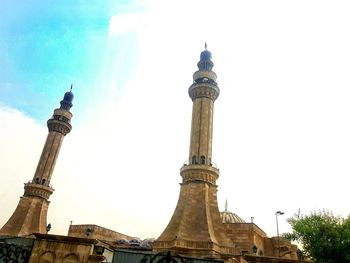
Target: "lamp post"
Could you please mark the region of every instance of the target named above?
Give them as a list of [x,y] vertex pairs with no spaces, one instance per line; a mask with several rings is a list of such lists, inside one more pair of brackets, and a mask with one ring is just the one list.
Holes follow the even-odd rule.
[[48,233],[51,229],[52,225],[51,227],[51,223],[49,223],[46,227],[46,231],[47,235]]
[[93,233],[93,229],[89,227],[88,226],[85,233],[88,238],[89,238],[89,236]]
[[280,248],[279,235],[278,220],[278,215],[282,215],[285,213],[281,211],[278,211],[275,213],[276,219],[277,235],[277,241],[278,253],[278,257],[280,257]]
[[254,244],[252,247],[252,251],[255,256],[257,254],[257,250],[258,250],[257,246]]

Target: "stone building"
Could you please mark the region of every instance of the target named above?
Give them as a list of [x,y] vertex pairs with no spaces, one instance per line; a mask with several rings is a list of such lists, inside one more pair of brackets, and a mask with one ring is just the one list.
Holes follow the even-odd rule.
[[[212,150],[214,103],[220,94],[220,90],[216,81],[217,75],[213,70],[212,54],[206,49],[201,53],[197,71],[193,75],[193,82],[188,92],[193,104],[189,152],[187,162],[181,167],[180,172],[182,179],[178,202],[174,212],[167,226],[157,239],[144,245],[136,238],[92,224],[88,225],[71,225],[67,236],[50,235],[46,234],[48,229],[46,218],[49,202],[49,196],[54,192],[50,182],[56,161],[64,136],[71,131],[71,123],[72,114],[69,110],[72,106],[73,95],[72,91],[67,92],[64,96],[59,109],[55,109],[53,117],[48,120],[49,133],[33,179],[25,185],[25,191],[15,211],[8,221],[0,230],[0,242],[6,248],[9,244],[2,242],[4,236],[12,236],[19,237],[28,236],[35,239],[31,249],[30,263],[41,263],[56,262],[69,263],[78,262],[91,263],[106,260],[98,250],[99,246],[111,250],[114,254],[108,262],[161,262],[194,262],[298,262],[296,252],[297,247],[281,237],[267,237],[266,233],[253,223],[247,223],[237,215],[227,211],[227,205],[224,212],[219,212],[217,201],[217,186],[216,182],[219,177],[219,170],[213,161]],[[0,263],[2,256],[0,251]]]
[[68,232],[68,236],[75,237],[96,239],[106,241],[110,241],[125,240],[129,241],[135,238],[106,228],[99,226],[90,224],[87,224],[83,225],[70,225]]
[[[158,239],[154,242],[153,247],[155,251],[172,251],[178,254],[194,256],[204,258],[216,258],[228,260],[234,258],[239,259],[246,253],[262,256],[279,257],[291,259],[297,259],[296,246],[285,240],[279,242],[281,238],[268,238],[264,231],[253,223],[245,223],[242,219],[226,210],[220,214],[217,202],[217,186],[216,182],[219,177],[219,170],[213,162],[212,153],[213,118],[214,104],[220,93],[216,80],[218,75],[212,70],[214,65],[211,59],[211,54],[206,48],[200,55],[200,60],[197,65],[199,69],[193,75],[193,82],[188,92],[193,103],[189,153],[188,160],[180,170],[182,181],[177,205],[168,225]],[[281,254],[281,245],[282,245],[285,253]]]
[[260,256],[268,256],[281,257],[287,259],[297,259],[297,246],[290,243],[289,241],[282,237],[275,237],[269,238],[266,233],[253,222],[247,223],[241,218],[237,215],[228,211],[226,206],[225,212],[221,212],[221,216],[225,231],[226,234],[237,249],[241,254],[249,254],[255,250],[254,254]]
[[29,263],[79,263],[97,263],[103,261],[104,257],[101,255],[97,255],[94,251],[95,246],[98,242],[95,239],[79,238],[64,236],[55,235],[39,234],[35,234],[35,241],[33,246]]

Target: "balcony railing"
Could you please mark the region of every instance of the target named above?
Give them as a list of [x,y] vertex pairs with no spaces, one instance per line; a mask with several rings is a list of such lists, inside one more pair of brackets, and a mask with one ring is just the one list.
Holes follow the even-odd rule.
[[207,162],[202,162],[202,163],[198,161],[190,162],[187,160],[185,162],[184,160],[183,166],[194,165],[204,165],[213,167],[217,169],[217,167],[216,163],[212,162],[213,161]]

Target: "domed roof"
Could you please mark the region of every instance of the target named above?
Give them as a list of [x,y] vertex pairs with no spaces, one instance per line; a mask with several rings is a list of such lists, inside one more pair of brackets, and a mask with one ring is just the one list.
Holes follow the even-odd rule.
[[200,57],[200,61],[206,61],[211,60],[212,56],[211,52],[206,49],[205,50],[201,52]]
[[225,211],[221,212],[220,211],[220,216],[223,223],[246,223],[243,219],[236,214],[231,212],[227,211],[227,199],[225,202]]
[[202,71],[211,71],[214,65],[214,64],[211,60],[212,56],[210,51],[207,50],[207,45],[205,42],[205,50],[202,51],[200,55],[200,60],[197,65],[199,70]]
[[72,103],[74,96],[71,90],[67,92],[64,94],[63,102],[64,101],[68,103]]
[[70,91],[66,92],[64,95],[64,97],[62,101],[60,102],[61,106],[60,108],[66,110],[68,110],[68,112],[73,105],[72,103],[74,96],[72,92],[72,89],[73,85],[71,85]]
[[140,246],[142,247],[151,248],[152,246],[152,245],[156,239],[154,238],[146,238],[148,239],[144,239],[143,242],[142,240]]
[[220,216],[223,223],[245,223],[245,221],[240,217],[236,214],[228,211],[225,211],[220,213]]

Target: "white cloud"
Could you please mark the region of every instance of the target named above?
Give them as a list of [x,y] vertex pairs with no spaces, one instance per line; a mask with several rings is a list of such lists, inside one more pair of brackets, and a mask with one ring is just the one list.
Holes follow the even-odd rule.
[[109,24],[109,36],[121,35],[128,32],[138,32],[144,28],[145,24],[145,14],[143,13],[130,13],[126,14],[118,14],[111,17]]
[[5,107],[0,107],[0,121],[1,125],[0,134],[0,156],[1,178],[1,187],[0,191],[1,209],[0,225],[4,225],[15,209],[21,195],[23,195],[23,183],[31,180],[34,174],[37,162],[38,162],[43,144],[45,140],[45,127],[39,125],[31,118],[17,110]]

